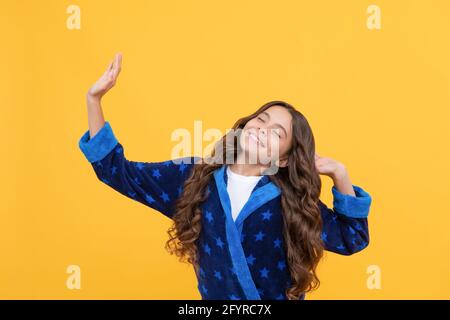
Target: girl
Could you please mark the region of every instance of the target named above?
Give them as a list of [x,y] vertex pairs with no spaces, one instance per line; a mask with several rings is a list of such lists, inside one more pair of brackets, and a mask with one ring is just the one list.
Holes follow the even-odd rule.
[[[325,250],[345,255],[355,254],[365,248],[369,243],[368,218],[371,196],[361,188],[351,184],[346,168],[342,163],[316,154],[313,134],[305,117],[291,105],[282,101],[269,102],[250,115],[240,119],[234,124],[233,129],[241,129],[239,135],[229,143],[226,135],[218,142],[207,162],[198,157],[186,157],[160,162],[136,162],[125,159],[123,146],[119,143],[109,123],[104,120],[100,99],[115,83],[121,69],[121,55],[117,54],[103,75],[88,91],[87,98],[89,129],[80,139],[79,146],[101,181],[124,195],[158,211],[173,220],[165,248],[183,261],[193,264],[198,281],[198,288],[203,299],[304,299],[306,293],[319,286],[316,268]],[[320,173],[333,179],[333,209],[328,208],[319,198],[321,189]],[[255,152],[253,147],[270,155],[277,151],[276,174],[267,174],[270,164],[246,161]],[[234,162],[224,164],[224,156],[231,155]]]

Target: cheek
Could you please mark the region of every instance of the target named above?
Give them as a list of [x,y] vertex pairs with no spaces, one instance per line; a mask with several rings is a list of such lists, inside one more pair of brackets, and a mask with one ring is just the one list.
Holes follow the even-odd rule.
[[283,149],[283,141],[277,137],[269,137],[269,142],[268,140],[267,148],[270,153],[271,154],[275,154],[277,151],[280,155]]
[[240,148],[243,149],[244,149],[246,143],[247,143],[245,136],[245,132],[243,130],[239,136],[239,140]]
[[289,148],[289,143],[284,139],[275,139],[277,138],[273,139],[269,145],[269,150],[271,154],[275,154],[277,151],[275,150],[278,150],[278,155],[281,156],[285,155],[288,152]]

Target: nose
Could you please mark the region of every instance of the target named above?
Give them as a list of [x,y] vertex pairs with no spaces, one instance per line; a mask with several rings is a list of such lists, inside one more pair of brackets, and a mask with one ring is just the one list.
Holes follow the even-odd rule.
[[267,136],[267,129],[265,128],[259,128],[258,133],[259,135],[263,137]]

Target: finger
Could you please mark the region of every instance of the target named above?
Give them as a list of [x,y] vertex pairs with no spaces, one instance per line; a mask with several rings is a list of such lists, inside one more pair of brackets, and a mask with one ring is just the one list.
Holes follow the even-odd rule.
[[113,71],[116,67],[117,63],[117,55],[115,55],[113,60],[113,64],[112,69]]
[[116,56],[118,64],[119,69],[121,68],[122,58],[122,54],[120,53],[119,52]]
[[104,74],[108,74],[112,69],[113,65],[113,61],[112,60],[106,69],[104,73]]
[[120,54],[117,54],[117,72],[116,76],[121,72],[122,58],[122,54],[118,53]]
[[121,64],[122,58],[121,54],[116,54],[114,63],[113,72],[114,79],[116,79],[121,70]]

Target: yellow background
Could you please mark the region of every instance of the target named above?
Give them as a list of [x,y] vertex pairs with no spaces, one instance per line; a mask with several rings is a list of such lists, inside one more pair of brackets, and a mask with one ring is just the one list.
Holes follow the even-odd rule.
[[[51,298],[200,299],[193,269],[167,253],[164,248],[170,221],[159,213],[122,196],[98,181],[90,165],[78,148],[78,140],[87,129],[85,94],[89,87],[101,74],[115,53],[123,52],[123,69],[116,87],[104,98],[104,112],[131,161],[156,161],[169,159],[171,148],[170,134],[177,128],[193,129],[194,120],[203,120],[203,129],[218,128],[224,132],[238,119],[271,100],[286,100],[305,114],[314,130],[318,153],[338,160],[347,166],[352,182],[368,191],[374,197],[369,219],[371,243],[364,252],[348,257],[327,253],[319,271],[322,287],[307,299],[333,299],[450,298],[450,196],[449,185],[450,25],[450,0],[345,1],[143,1],[72,1],[42,0],[38,1],[2,1],[0,7],[1,51],[0,92],[1,102],[0,131],[1,137],[0,298]],[[66,286],[66,267],[73,264],[81,266],[81,290],[69,290]],[[366,28],[367,8],[371,3],[381,7],[381,31]],[[72,3],[81,7],[81,30],[68,30],[66,8]],[[369,290],[366,285],[368,265],[378,265],[381,269],[381,290]],[[324,176],[322,199],[331,206],[331,180]]]

